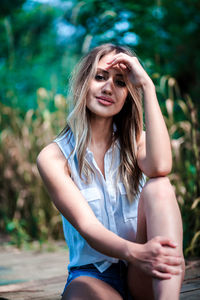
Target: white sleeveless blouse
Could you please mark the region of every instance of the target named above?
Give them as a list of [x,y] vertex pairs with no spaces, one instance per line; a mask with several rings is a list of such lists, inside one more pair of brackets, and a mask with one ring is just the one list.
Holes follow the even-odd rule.
[[[137,212],[139,197],[135,198],[132,204],[129,203],[124,185],[119,179],[117,183],[118,170],[120,163],[120,146],[118,141],[105,153],[104,161],[105,179],[96,163],[92,152],[88,148],[86,151],[86,155],[85,157],[95,173],[91,182],[87,184],[80,178],[79,173],[78,161],[76,155],[74,157],[70,155],[74,148],[75,143],[74,138],[72,133],[68,133],[54,140],[61,150],[68,161],[71,173],[71,177],[74,182],[81,192],[86,201],[87,201],[98,219],[106,228],[123,238],[135,242],[137,226]],[[117,263],[118,259],[104,255],[90,247],[86,241],[72,225],[62,216],[64,234],[66,242],[69,248],[69,256],[70,260],[68,268],[89,264],[94,264],[100,272],[104,271],[113,263]],[[145,176],[143,175],[141,186],[145,185]]]

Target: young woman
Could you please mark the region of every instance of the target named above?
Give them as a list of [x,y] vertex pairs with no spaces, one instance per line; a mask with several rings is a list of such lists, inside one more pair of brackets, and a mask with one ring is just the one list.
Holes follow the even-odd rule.
[[[171,171],[172,163],[170,140],[156,96],[155,89],[152,81],[142,67],[135,55],[125,48],[109,44],[105,44],[92,50],[81,62],[74,78],[75,82],[73,89],[74,108],[69,116],[67,125],[60,136],[52,143],[45,147],[38,156],[37,163],[40,174],[54,203],[62,215],[65,238],[69,248],[70,262],[68,267],[69,275],[63,294],[62,299],[102,299],[152,299],[179,299],[180,288],[184,272],[184,263],[182,251],[182,228],[181,217],[173,189],[166,175]],[[145,132],[143,128],[142,101],[144,105],[145,121]],[[149,179],[145,184],[145,174]]]

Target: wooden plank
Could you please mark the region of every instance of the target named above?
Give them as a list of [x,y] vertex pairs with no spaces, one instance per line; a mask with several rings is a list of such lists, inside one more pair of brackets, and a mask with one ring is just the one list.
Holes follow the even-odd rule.
[[12,247],[4,248],[0,246],[0,299],[14,299],[18,300],[39,299],[46,299],[53,300],[61,299],[61,294],[65,285],[67,276],[68,252],[65,246],[65,243],[61,243],[54,252],[46,252],[48,251],[41,252],[33,250],[29,251],[16,249]]
[[[0,247],[0,300],[6,299],[25,300],[33,299],[42,300],[61,300],[61,294],[65,285],[67,276],[68,252],[64,246],[66,244],[62,244],[57,247],[55,252],[40,252],[32,250],[28,251],[16,249],[12,247],[8,248],[4,248]],[[186,276],[181,291],[180,300],[193,300],[200,299],[200,259],[187,261],[186,268]]]
[[200,299],[200,261],[199,259],[197,260],[187,260],[186,263],[186,271],[185,278],[181,291],[180,300],[195,300]]
[[0,285],[4,284],[5,281],[12,284],[16,280],[19,282],[24,282],[51,278],[55,276],[67,276],[68,252],[66,248],[62,247],[58,247],[55,252],[46,252],[30,251],[14,249],[10,248],[6,249],[6,251],[0,250]]
[[66,278],[65,276],[58,276],[56,277],[50,278],[48,279],[36,280],[24,283],[16,284],[12,284],[8,285],[0,286],[0,297],[8,297],[8,299],[15,299],[19,300],[26,299],[60,299],[65,284]]
[[199,300],[200,298],[200,290],[196,290],[194,291],[189,291],[180,295],[180,300]]
[[200,289],[200,278],[195,279],[197,280],[193,280],[189,282],[184,282],[184,283],[181,290],[182,293],[194,290],[196,290]]

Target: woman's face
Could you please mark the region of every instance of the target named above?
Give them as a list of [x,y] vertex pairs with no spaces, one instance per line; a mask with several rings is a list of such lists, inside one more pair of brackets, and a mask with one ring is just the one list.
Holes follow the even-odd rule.
[[102,57],[98,64],[95,76],[90,82],[90,87],[88,92],[86,104],[88,109],[95,115],[101,117],[106,117],[104,118],[112,117],[118,113],[119,113],[122,108],[124,104],[128,94],[128,90],[125,83],[122,72],[119,67],[114,67],[107,69],[108,65],[107,62],[111,61],[115,55],[115,52],[112,52]]

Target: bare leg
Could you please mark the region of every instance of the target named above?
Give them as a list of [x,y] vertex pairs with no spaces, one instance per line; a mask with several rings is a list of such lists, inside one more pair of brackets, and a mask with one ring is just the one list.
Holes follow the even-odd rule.
[[[173,189],[167,177],[161,177],[157,178],[153,178],[149,180],[143,189],[139,205],[138,218],[138,222],[137,243],[143,243],[157,236],[163,236],[168,237],[178,244],[177,251],[182,255],[182,223],[180,213]],[[171,279],[163,280],[152,278],[146,275],[134,267],[130,265],[128,275],[128,283],[132,294],[134,295],[135,299],[139,299],[146,300],[144,299],[174,300],[178,300],[184,272],[184,264],[183,267],[183,274],[179,275],[173,275]]]
[[120,294],[113,288],[110,285],[103,281],[99,279],[87,276],[81,276],[76,278],[68,285],[68,286],[63,295],[62,300],[109,300],[113,299],[118,300],[123,300]]

